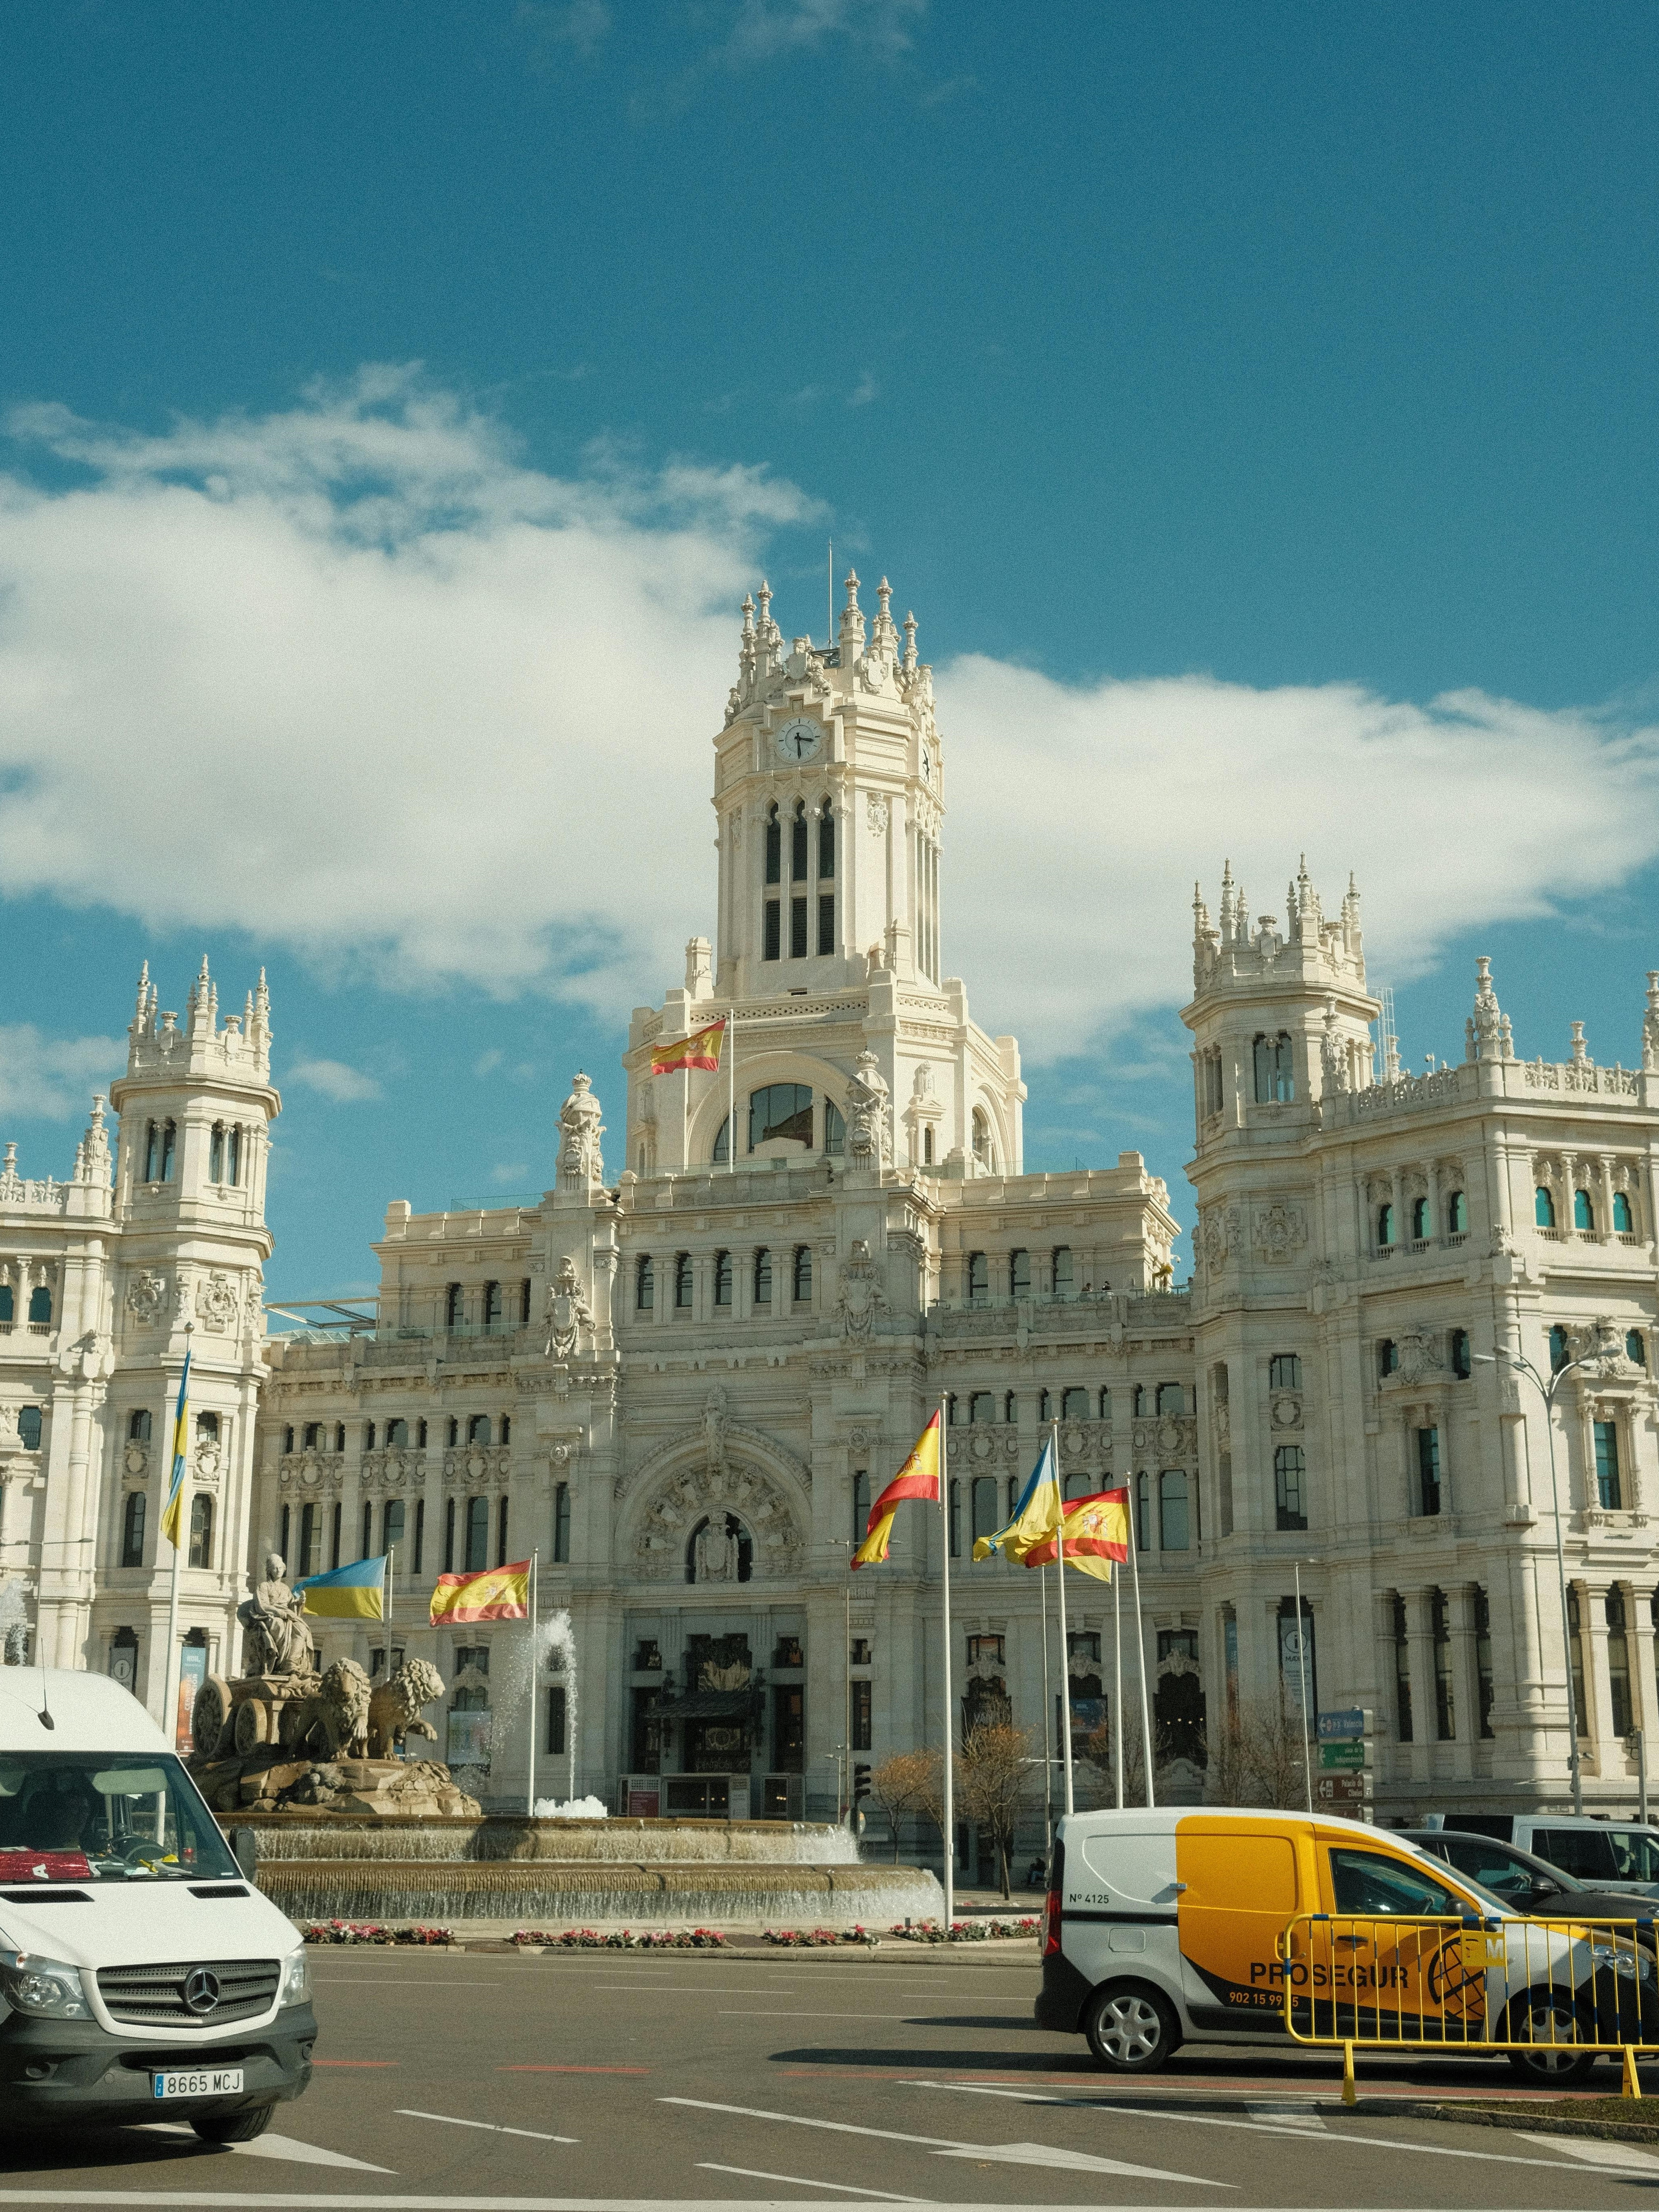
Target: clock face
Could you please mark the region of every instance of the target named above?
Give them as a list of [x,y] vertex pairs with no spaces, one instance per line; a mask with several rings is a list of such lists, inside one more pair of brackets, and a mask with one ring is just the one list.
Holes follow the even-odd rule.
[[779,757],[787,763],[793,764],[811,760],[821,750],[824,740],[822,724],[805,718],[798,718],[787,723],[775,732],[775,744]]

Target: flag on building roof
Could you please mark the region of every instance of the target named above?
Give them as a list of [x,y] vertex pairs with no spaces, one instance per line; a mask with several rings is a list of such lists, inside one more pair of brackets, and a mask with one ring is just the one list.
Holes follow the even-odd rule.
[[386,1555],[364,1559],[294,1583],[293,1589],[304,1595],[304,1611],[307,1615],[321,1618],[364,1619],[376,1620],[385,1619],[385,1577],[387,1561]]
[[161,1516],[161,1529],[176,1551],[181,1546],[185,1478],[188,1442],[188,1379],[191,1356],[187,1343],[176,1404],[170,1486]]
[[682,1069],[716,1072],[720,1066],[726,1022],[725,1017],[679,1040],[658,1047],[652,1054],[651,1073],[655,1076]]
[[972,1555],[976,1562],[999,1551],[1015,1563],[1024,1560],[1031,1545],[1053,1536],[1060,1521],[1061,1498],[1060,1479],[1051,1435],[1046,1440],[1035,1467],[1005,1526],[990,1535],[975,1540]]
[[[1127,1559],[1129,1542],[1128,1493],[1127,1487],[1106,1491],[1064,1504],[1063,1539],[1065,1562],[1104,1582],[1111,1581],[1113,1563]],[[1029,1568],[1051,1563],[1057,1556],[1056,1542],[1052,1534],[1024,1552],[1022,1563]]]
[[463,1574],[441,1575],[432,1594],[428,1615],[432,1625],[527,1618],[529,1613],[529,1585],[531,1562],[527,1559],[512,1565]]
[[896,1477],[882,1492],[872,1506],[866,1524],[866,1535],[852,1557],[851,1568],[884,1562],[887,1558],[891,1527],[898,1504],[911,1498],[939,1502],[940,1492],[941,1415],[936,1410]]

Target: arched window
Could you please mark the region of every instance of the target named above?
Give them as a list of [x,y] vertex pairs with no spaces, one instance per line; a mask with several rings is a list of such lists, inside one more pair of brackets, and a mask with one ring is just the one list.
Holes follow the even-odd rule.
[[242,1133],[240,1127],[233,1125],[228,1132],[227,1145],[227,1171],[225,1179],[228,1185],[234,1187],[240,1185],[241,1164]]
[[135,1491],[127,1494],[123,1510],[120,1554],[120,1565],[125,1568],[143,1567],[143,1551],[148,1500],[143,1491]]
[[1386,1201],[1377,1209],[1376,1222],[1376,1243],[1379,1249],[1392,1249],[1395,1239],[1395,1218],[1394,1206]]
[[1625,1342],[1626,1358],[1635,1365],[1644,1368],[1647,1365],[1645,1342],[1640,1331],[1632,1330],[1626,1333]]
[[1542,1185],[1536,1187],[1534,1202],[1534,1226],[1542,1229],[1553,1229],[1556,1225],[1556,1212],[1553,1195],[1548,1188]]
[[989,1296],[988,1265],[986,1255],[981,1250],[968,1255],[967,1278],[967,1291],[969,1303],[976,1304],[988,1304]]
[[294,1427],[292,1424],[284,1425],[283,1448],[284,1454],[292,1454],[295,1447],[295,1437]]
[[1164,1382],[1157,1386],[1156,1411],[1159,1416],[1168,1415],[1179,1417],[1184,1413],[1184,1395],[1182,1386],[1177,1382]]
[[692,1258],[689,1253],[683,1252],[676,1255],[674,1265],[674,1303],[677,1310],[686,1310],[692,1307],[694,1297],[694,1268]]
[[730,1155],[731,1122],[729,1115],[722,1120],[714,1137],[711,1156],[713,1162],[717,1164],[728,1163]]
[[1143,1418],[1149,1411],[1146,1385],[1136,1382],[1133,1390],[1132,1410],[1134,1418]]
[[157,1125],[153,1120],[147,1123],[143,1181],[146,1183],[151,1183],[157,1180],[156,1171],[159,1161],[159,1135]]
[[216,1122],[211,1129],[210,1141],[209,1181],[216,1184],[222,1183],[224,1176],[225,1133],[223,1123]]
[[1159,1547],[1165,1552],[1179,1552],[1189,1549],[1190,1537],[1188,1483],[1185,1472],[1166,1471],[1159,1475]]
[[792,837],[791,867],[792,881],[798,883],[805,882],[809,871],[809,830],[805,801],[797,799],[791,824]]
[[1468,1212],[1466,1194],[1460,1189],[1449,1194],[1446,1206],[1446,1230],[1449,1236],[1467,1234],[1468,1224]]
[[130,1440],[142,1443],[149,1443],[152,1434],[152,1416],[149,1408],[137,1408],[130,1414],[128,1432]]
[[1063,1486],[1063,1497],[1067,1503],[1090,1495],[1094,1485],[1094,1479],[1085,1472],[1076,1472],[1065,1476]]
[[198,1441],[218,1442],[221,1431],[220,1417],[216,1412],[204,1411],[198,1413],[195,1425]]
[[458,1417],[452,1416],[448,1418],[447,1440],[449,1446],[453,1448],[459,1443],[459,1424]]
[[51,1289],[44,1285],[36,1286],[31,1292],[28,1309],[28,1320],[30,1324],[39,1327],[52,1322],[53,1301]]
[[820,880],[833,878],[836,871],[836,834],[833,806],[830,799],[826,795],[818,811],[817,872]]
[[765,882],[769,886],[780,884],[781,873],[781,832],[778,806],[774,803],[769,809],[766,822],[765,847]]
[[687,1542],[685,1577],[688,1583],[736,1580],[745,1583],[752,1576],[753,1540],[749,1529],[736,1515],[727,1512],[705,1517],[695,1526]]
[[969,1397],[969,1424],[990,1424],[994,1419],[993,1394],[989,1392],[973,1392]]
[[498,1280],[486,1281],[483,1289],[483,1316],[486,1328],[499,1328],[502,1316],[501,1286]]
[[25,1450],[33,1452],[40,1449],[43,1425],[42,1409],[39,1406],[26,1405],[18,1409],[17,1425],[20,1443]]
[[924,1126],[922,1135],[922,1165],[932,1167],[934,1164],[934,1131],[931,1122]]
[[1005,1394],[1004,1401],[1003,1419],[1005,1423],[1012,1425],[1017,1423],[1018,1414],[1018,1401],[1016,1394],[1011,1391]]
[[1549,1363],[1553,1372],[1559,1371],[1568,1364],[1570,1354],[1565,1326],[1555,1324],[1550,1329],[1548,1334]]
[[385,1440],[386,1449],[406,1449],[408,1444],[408,1425],[405,1418],[393,1417],[386,1423]]
[[160,1180],[165,1182],[173,1179],[176,1139],[176,1124],[169,1118],[162,1125],[161,1146]]
[[428,1424],[426,1419],[418,1419],[416,1426],[416,1448],[424,1450],[428,1443]]
[[1411,1235],[1413,1241],[1427,1240],[1431,1233],[1429,1204],[1426,1196],[1418,1196],[1413,1201],[1411,1211]]
[[470,1445],[489,1446],[491,1437],[491,1425],[489,1417],[480,1413],[469,1418],[467,1431],[467,1441]]
[[991,1132],[988,1117],[982,1109],[977,1107],[973,1109],[971,1127],[973,1156],[981,1166],[989,1169],[994,1164]]
[[452,1282],[447,1286],[446,1303],[446,1327],[453,1332],[461,1325],[464,1310],[464,1287],[459,1282]]
[[187,1565],[191,1568],[208,1569],[213,1565],[212,1550],[214,1518],[213,1500],[206,1492],[198,1492],[191,1501]]
[[1089,1417],[1088,1391],[1081,1387],[1071,1387],[1061,1390],[1061,1419],[1069,1421],[1085,1421]]
[[730,1309],[732,1304],[732,1285],[733,1280],[732,1258],[730,1250],[719,1250],[714,1255],[714,1300],[715,1307]]
[[773,1293],[773,1276],[772,1258],[769,1248],[761,1248],[755,1253],[753,1275],[753,1300],[756,1306],[771,1306]]
[[1109,1388],[1102,1388],[1097,1395],[1098,1419],[1104,1423],[1109,1423],[1112,1418],[1111,1393]]
[[824,1152],[829,1156],[843,1156],[845,1150],[845,1123],[843,1115],[834,1102],[826,1098],[824,1105]]
[[504,1446],[510,1443],[511,1429],[511,1416],[504,1414],[500,1417],[499,1433],[499,1441]]
[[813,1093],[808,1087],[795,1084],[776,1084],[764,1086],[750,1094],[749,1142],[750,1151],[774,1139],[787,1139],[810,1150],[813,1140],[812,1117]]
[[[365,1451],[371,1452],[374,1450],[376,1444],[377,1429],[375,1421],[370,1420],[364,1424],[362,1447]],[[337,1433],[341,1440],[341,1448],[343,1449],[343,1425],[340,1425]]]
[[1255,1091],[1256,1103],[1291,1103],[1294,1097],[1294,1079],[1291,1038],[1284,1031],[1273,1035],[1258,1033],[1254,1041]]
[[1616,1192],[1613,1200],[1613,1229],[1615,1234],[1630,1235],[1634,1233],[1633,1214],[1629,1197],[1625,1192]]
[[1050,1391],[1045,1388],[1039,1392],[1038,1405],[1038,1419],[1040,1425],[1047,1425],[1054,1417],[1052,1396]]
[[466,1501],[465,1530],[465,1571],[474,1571],[485,1568],[489,1564],[489,1516],[488,1498],[476,1495]]
[[1276,1448],[1274,1456],[1275,1499],[1275,1526],[1279,1531],[1304,1531],[1308,1526],[1304,1484],[1305,1460],[1302,1448],[1286,1445]]
[[[765,834],[765,882],[769,889],[781,884],[781,827],[775,803],[768,811]],[[763,958],[767,961],[776,961],[781,957],[781,896],[774,895],[764,898],[763,912]]]
[[654,1273],[653,1258],[649,1254],[641,1254],[635,1261],[635,1310],[651,1311],[654,1303]]
[[1274,1355],[1270,1360],[1269,1380],[1271,1388],[1299,1391],[1302,1386],[1300,1357],[1294,1354]]
[[1030,1259],[1029,1250],[1017,1248],[1009,1254],[1009,1273],[1011,1294],[1017,1297],[1029,1295],[1030,1289]]
[[1391,1339],[1381,1340],[1378,1349],[1378,1373],[1380,1377],[1385,1378],[1397,1370],[1399,1364],[1398,1348],[1395,1340]]
[[1061,1246],[1054,1249],[1051,1256],[1050,1278],[1053,1296],[1058,1300],[1068,1300],[1073,1296],[1074,1285],[1073,1260],[1071,1247]]
[[1576,1231],[1593,1233],[1595,1226],[1594,1206],[1590,1194],[1586,1188],[1575,1189],[1573,1200],[1573,1225]]
[[796,1248],[793,1255],[793,1289],[794,1303],[799,1304],[811,1301],[812,1291],[812,1263],[810,1246],[802,1245]]
[[1472,1372],[1470,1340],[1468,1330],[1460,1328],[1452,1330],[1450,1343],[1451,1366],[1454,1376],[1459,1379],[1468,1379]]

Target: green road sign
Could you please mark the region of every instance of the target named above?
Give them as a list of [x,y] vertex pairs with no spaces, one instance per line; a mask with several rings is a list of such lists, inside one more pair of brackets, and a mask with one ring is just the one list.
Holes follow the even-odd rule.
[[1321,1772],[1363,1771],[1366,1765],[1366,1745],[1362,1741],[1338,1741],[1322,1743],[1317,1747]]

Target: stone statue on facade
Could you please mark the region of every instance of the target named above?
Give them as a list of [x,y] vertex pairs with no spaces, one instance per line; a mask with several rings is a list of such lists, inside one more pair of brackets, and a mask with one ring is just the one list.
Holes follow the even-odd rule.
[[578,1351],[582,1331],[588,1331],[590,1339],[595,1324],[593,1316],[584,1296],[573,1258],[568,1255],[561,1258],[546,1294],[546,1317],[549,1327],[548,1356],[562,1359],[570,1358]]
[[735,1582],[738,1579],[738,1547],[736,1524],[730,1514],[715,1513],[696,1532],[693,1544],[693,1577],[697,1583]]
[[849,1157],[863,1166],[885,1166],[890,1158],[890,1093],[875,1054],[867,1049],[860,1054],[848,1088],[848,1146]]
[[849,1339],[868,1338],[878,1327],[879,1316],[886,1310],[887,1301],[867,1239],[855,1238],[841,1273],[836,1300],[843,1333]]
[[276,1677],[316,1674],[317,1655],[310,1628],[303,1615],[304,1595],[296,1593],[286,1580],[286,1564],[280,1555],[272,1553],[264,1560],[265,1578],[254,1586],[252,1595],[239,1606],[237,1615],[248,1634],[245,1665],[247,1674]]
[[562,1190],[591,1191],[603,1182],[603,1164],[599,1140],[603,1133],[602,1108],[592,1091],[590,1078],[580,1072],[574,1077],[572,1091],[560,1113],[562,1139],[557,1164],[558,1188]]

